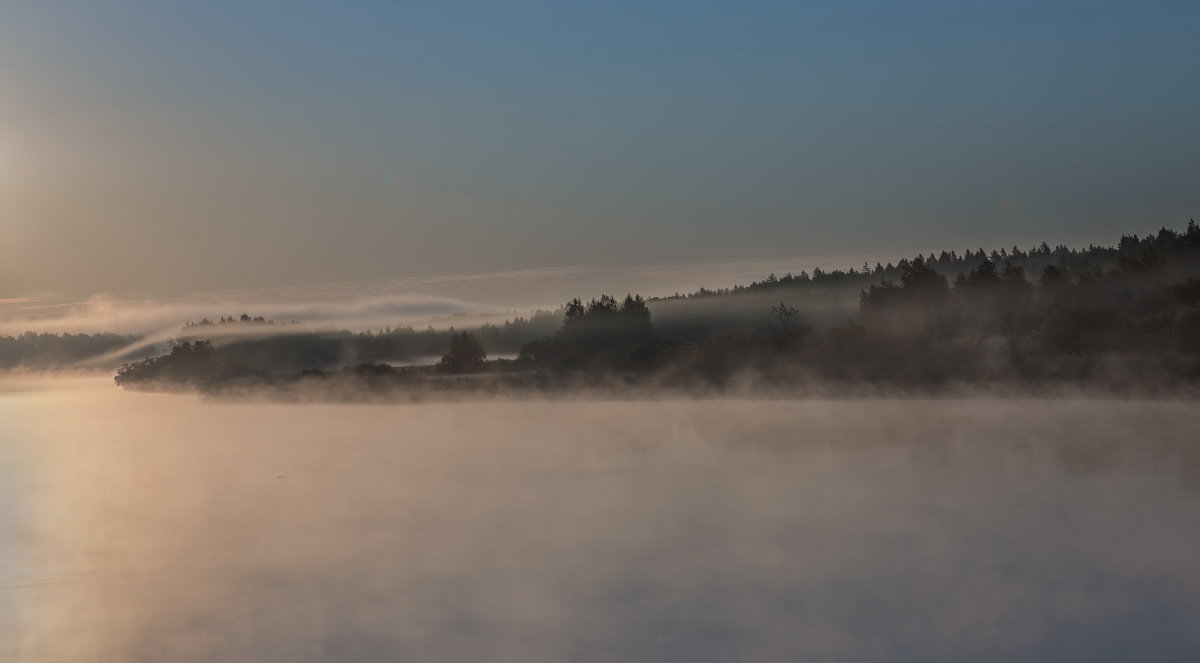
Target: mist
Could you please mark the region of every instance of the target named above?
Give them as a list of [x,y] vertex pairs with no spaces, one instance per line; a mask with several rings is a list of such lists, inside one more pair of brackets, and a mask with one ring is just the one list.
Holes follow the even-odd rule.
[[3,487],[0,656],[19,663],[44,661],[709,660],[1182,660],[1200,653],[1200,574],[1195,569],[1200,513],[1200,415],[1190,401],[976,399],[487,401],[378,405],[231,403],[183,395],[124,392],[99,379],[44,379],[12,383],[0,397],[0,483]]
[[538,267],[502,272],[465,273],[423,277],[400,277],[374,281],[348,281],[222,292],[181,292],[172,297],[139,297],[129,292],[94,292],[84,298],[73,298],[62,293],[44,293],[0,300],[0,334],[17,334],[30,330],[57,333],[93,333],[99,331],[147,335],[178,328],[184,321],[250,312],[280,320],[294,320],[331,327],[379,328],[400,323],[445,326],[447,316],[465,315],[501,317],[507,313],[557,307],[568,298],[587,292],[637,292],[665,296],[703,286],[713,287],[748,282],[770,273],[819,268],[838,269],[892,256],[860,255],[829,255],[733,261],[646,265],[583,265]]
[[653,3],[178,3],[97,0],[0,4],[0,590],[0,663],[374,663],[378,661],[946,662],[1200,661],[1200,158],[1200,87],[1193,84],[1200,3],[891,2]]

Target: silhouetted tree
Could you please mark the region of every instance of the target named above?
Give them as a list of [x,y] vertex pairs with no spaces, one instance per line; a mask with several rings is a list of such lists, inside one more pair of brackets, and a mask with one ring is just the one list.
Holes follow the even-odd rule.
[[779,349],[790,349],[796,347],[798,340],[803,336],[812,332],[810,327],[800,324],[799,319],[800,310],[781,301],[778,305],[770,307],[766,321],[768,334]]
[[483,348],[472,333],[464,331],[451,336],[448,350],[443,356],[439,365],[450,372],[459,372],[481,368],[486,360],[487,355]]

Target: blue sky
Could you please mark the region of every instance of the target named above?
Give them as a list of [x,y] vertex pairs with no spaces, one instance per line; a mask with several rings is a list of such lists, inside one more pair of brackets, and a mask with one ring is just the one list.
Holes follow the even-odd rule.
[[1183,226],[1200,208],[1199,3],[1138,2],[490,3],[376,1],[339,3],[117,2],[6,4],[0,11],[0,215],[8,255],[0,268],[0,297],[43,291],[143,295],[584,264],[648,264],[825,255],[903,255],[918,250],[1056,242],[1113,242],[1122,233]]

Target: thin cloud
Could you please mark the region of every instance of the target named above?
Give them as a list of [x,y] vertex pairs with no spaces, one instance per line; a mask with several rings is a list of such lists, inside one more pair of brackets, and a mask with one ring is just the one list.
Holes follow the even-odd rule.
[[81,302],[61,302],[42,296],[9,298],[0,310],[0,334],[19,334],[26,331],[80,333],[111,332],[151,336],[176,335],[186,322],[247,314],[283,321],[297,321],[309,328],[342,328],[356,330],[402,325],[451,324],[464,314],[492,320],[538,309],[554,309],[572,297],[590,297],[605,293],[637,293],[655,296],[749,283],[769,275],[815,269],[844,269],[880,259],[876,256],[858,255],[650,265],[592,265],[543,267],[502,272],[446,275],[435,277],[405,277],[374,281],[339,282],[266,289],[207,293],[164,299],[132,299],[100,294]]

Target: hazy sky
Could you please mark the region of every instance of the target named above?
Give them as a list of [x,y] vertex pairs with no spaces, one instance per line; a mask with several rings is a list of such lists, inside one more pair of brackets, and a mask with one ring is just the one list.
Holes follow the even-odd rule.
[[644,264],[818,255],[878,254],[1052,241],[1113,243],[1119,234],[1181,225],[1200,213],[1200,2],[700,2],[208,2],[9,2],[0,13],[0,298],[46,291],[160,296],[197,291],[587,264]]

